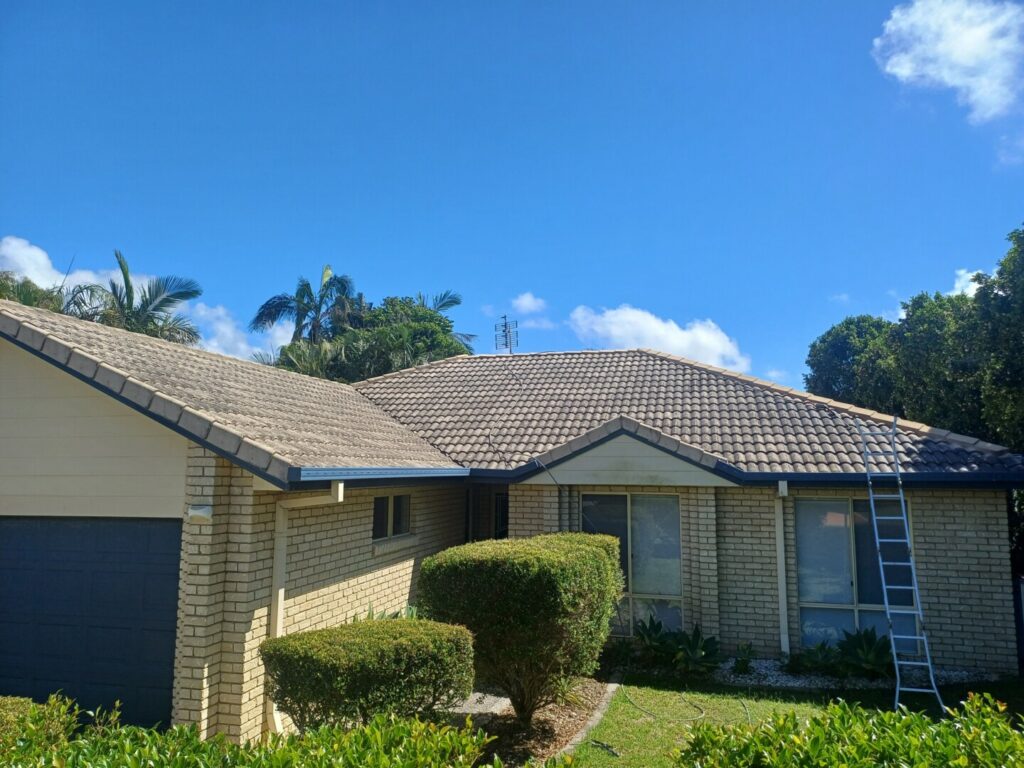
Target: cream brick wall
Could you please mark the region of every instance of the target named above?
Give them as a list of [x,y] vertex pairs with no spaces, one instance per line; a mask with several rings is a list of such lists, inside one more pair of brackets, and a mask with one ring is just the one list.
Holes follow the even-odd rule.
[[[253,476],[197,446],[189,446],[187,498],[190,504],[211,504],[215,508],[211,523],[184,522],[175,666],[173,722],[197,724],[204,736],[219,732],[235,740],[256,739],[265,729],[264,673],[257,648],[268,637],[273,564],[275,509],[278,499],[300,495],[253,491]],[[425,486],[396,489],[349,489],[343,505],[290,511],[284,632],[336,625],[372,606],[377,610],[398,610],[412,598],[416,569],[424,556],[462,542],[465,491],[462,487]],[[372,497],[394,492],[411,494],[412,536],[382,544],[371,544]]]
[[557,531],[559,527],[558,487],[513,484],[509,486],[509,537],[514,538],[523,537]]
[[[1010,567],[1006,499],[1005,491],[962,489],[907,490],[911,533],[919,578],[921,602],[935,664],[1009,674],[1017,674],[1016,636]],[[832,497],[867,499],[866,492],[856,489],[796,489],[786,501],[787,577],[790,610],[789,623],[792,648],[799,649],[800,639],[794,510],[794,499]]]
[[[1016,644],[1010,575],[1005,492],[997,490],[909,490],[908,495],[912,531],[920,578],[921,598],[936,663],[1003,673],[1017,673]],[[680,502],[684,623],[700,623],[707,633],[717,635],[728,652],[742,642],[751,642],[757,655],[777,656],[781,649],[775,519],[776,487],[716,488],[624,486],[575,486],[568,489],[573,500],[583,493],[678,493]],[[792,650],[800,649],[799,603],[794,516],[796,498],[867,498],[864,490],[837,489],[795,489],[783,500],[789,640]],[[510,486],[510,527],[516,536],[534,535],[559,529],[558,494],[555,486]]]
[[739,642],[750,642],[757,655],[777,655],[780,649],[775,514],[775,488],[721,488],[716,490],[720,628],[723,647],[728,652],[734,651]]

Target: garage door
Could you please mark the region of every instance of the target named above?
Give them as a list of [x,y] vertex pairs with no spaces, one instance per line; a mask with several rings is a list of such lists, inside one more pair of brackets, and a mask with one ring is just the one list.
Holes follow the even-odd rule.
[[122,702],[123,721],[143,725],[170,723],[181,526],[180,520],[5,517],[0,518],[0,694],[28,696],[41,701],[51,692],[62,691],[86,709]]

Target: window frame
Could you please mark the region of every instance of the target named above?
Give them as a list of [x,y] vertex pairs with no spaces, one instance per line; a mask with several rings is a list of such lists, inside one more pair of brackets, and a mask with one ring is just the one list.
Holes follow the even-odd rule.
[[[686,582],[683,572],[684,556],[684,543],[680,494],[659,492],[580,492],[579,502],[581,515],[581,531],[582,527],[582,510],[584,498],[588,496],[613,496],[626,497],[626,529],[628,538],[626,544],[626,556],[628,573],[624,574],[629,588],[623,592],[623,600],[628,603],[628,623],[629,631],[626,635],[616,633],[613,626],[612,637],[631,637],[635,636],[634,599],[653,601],[661,601],[678,604],[681,618],[681,627],[685,628],[686,624],[685,598]],[[632,592],[634,581],[633,576],[632,517],[632,496],[655,496],[675,498],[679,531],[680,595],[658,595]]]
[[[374,543],[384,542],[403,537],[413,535],[412,516],[412,494],[400,494],[389,494],[385,496],[374,496],[371,511],[371,542]],[[373,523],[372,516],[377,500],[384,498],[388,499],[387,519],[387,532],[385,536],[381,537],[373,537]],[[394,533],[395,517],[395,498],[404,497],[408,499],[407,506],[408,530],[401,533]]]
[[[861,612],[886,614],[885,603],[860,603],[859,598],[859,588],[857,574],[857,563],[854,502],[862,501],[866,503],[870,513],[870,499],[868,494],[851,496],[800,496],[794,498],[793,513],[794,557],[796,568],[794,574],[797,584],[797,622],[801,647],[805,647],[803,641],[802,608],[852,611],[855,631],[862,629]],[[847,506],[847,533],[851,570],[851,575],[853,604],[804,601],[799,592],[799,542],[797,538],[797,524],[798,506],[802,501],[832,502],[845,501]],[[914,554],[914,523],[910,499],[904,496],[910,552]],[[916,597],[912,592],[913,604],[899,608],[917,608]],[[870,530],[874,539],[874,523],[869,519]],[[915,633],[919,633],[918,621],[915,617]],[[872,554],[877,568],[878,565],[877,553]]]

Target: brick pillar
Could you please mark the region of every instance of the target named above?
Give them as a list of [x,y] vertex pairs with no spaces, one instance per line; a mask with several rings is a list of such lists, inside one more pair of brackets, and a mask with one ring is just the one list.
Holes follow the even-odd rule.
[[717,546],[717,530],[715,489],[710,487],[693,488],[695,507],[696,539],[696,547],[698,559],[697,578],[697,592],[699,603],[700,623],[704,634],[718,636],[719,632],[718,577]]
[[229,463],[191,443],[188,449],[186,503],[190,505],[210,505],[216,510],[209,523],[183,522],[179,588],[172,719],[174,723],[196,724],[204,738],[218,731],[219,692],[222,633],[222,616],[228,523],[225,506],[229,497]]

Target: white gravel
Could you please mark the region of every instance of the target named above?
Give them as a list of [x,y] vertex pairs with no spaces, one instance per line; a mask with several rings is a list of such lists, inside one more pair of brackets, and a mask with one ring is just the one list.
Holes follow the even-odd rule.
[[[751,661],[751,673],[743,675],[737,674],[732,671],[734,659],[728,659],[720,665],[719,669],[713,674],[713,679],[717,682],[728,685],[789,689],[810,689],[819,690],[842,689],[885,689],[894,687],[894,681],[890,679],[872,680],[852,677],[843,679],[825,675],[802,674],[798,675],[785,672],[781,661],[769,659],[756,659]],[[992,675],[985,675],[973,671],[946,667],[936,669],[936,677],[939,685],[955,684],[978,681],[991,681],[999,678]]]

